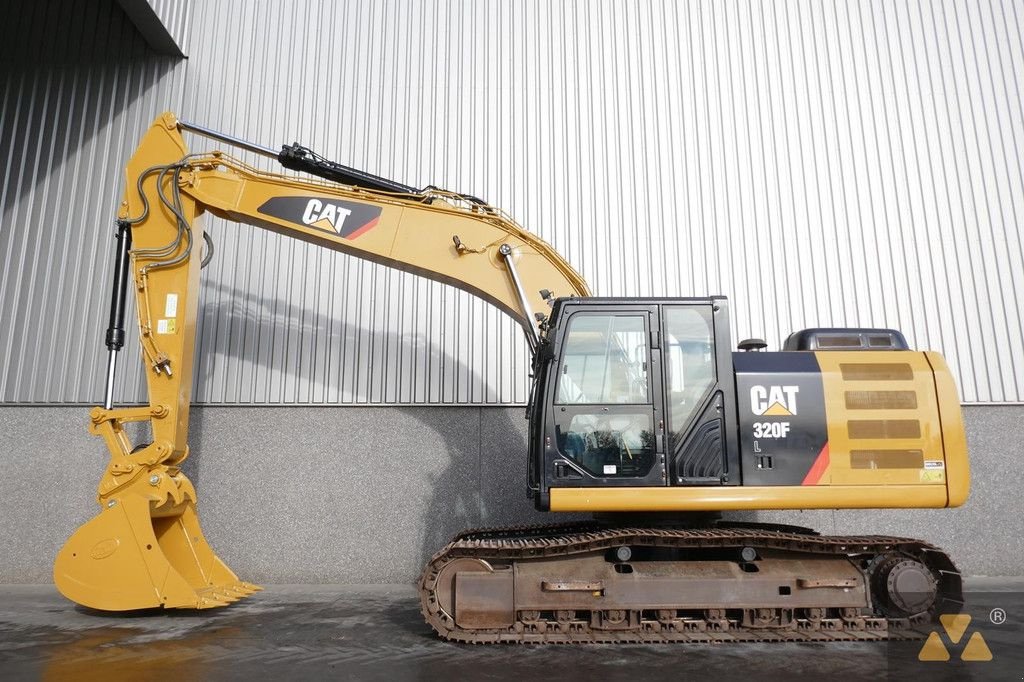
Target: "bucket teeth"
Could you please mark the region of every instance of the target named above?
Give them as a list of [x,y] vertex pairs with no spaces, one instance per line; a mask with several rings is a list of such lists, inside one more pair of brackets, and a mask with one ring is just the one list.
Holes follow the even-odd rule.
[[220,591],[239,599],[247,597],[262,589],[258,587],[241,581],[230,585],[222,586]]
[[221,600],[212,596],[200,597],[195,607],[199,609],[215,608],[225,606],[229,604],[229,602]]
[[212,608],[229,605],[238,599],[226,595],[220,590],[216,588],[209,588],[197,592],[198,600],[198,608],[203,609],[208,608]]
[[258,586],[240,581],[236,583],[213,586],[196,591],[198,603],[196,608],[202,609],[223,606],[239,601],[262,589]]

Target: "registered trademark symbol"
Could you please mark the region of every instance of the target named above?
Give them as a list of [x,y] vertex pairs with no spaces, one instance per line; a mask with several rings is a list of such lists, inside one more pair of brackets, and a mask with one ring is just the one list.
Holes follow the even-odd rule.
[[998,625],[1003,624],[1006,620],[1006,612],[1001,608],[995,608],[990,612],[989,616],[991,623]]

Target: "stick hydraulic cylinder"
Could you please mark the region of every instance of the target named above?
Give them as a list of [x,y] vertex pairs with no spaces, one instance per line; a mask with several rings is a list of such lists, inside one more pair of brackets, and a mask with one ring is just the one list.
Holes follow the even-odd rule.
[[108,350],[108,361],[104,405],[105,409],[112,409],[113,393],[117,353],[123,348],[125,337],[124,324],[127,286],[130,264],[129,251],[131,247],[131,235],[130,222],[118,221],[117,226],[115,255],[109,323],[105,338],[105,343]]

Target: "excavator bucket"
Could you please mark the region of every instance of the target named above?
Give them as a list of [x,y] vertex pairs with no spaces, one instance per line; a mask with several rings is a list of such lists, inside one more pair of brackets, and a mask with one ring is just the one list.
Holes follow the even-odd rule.
[[[193,493],[176,501],[160,494],[149,494],[129,488],[123,495],[107,500],[101,513],[78,529],[59,552],[55,561],[54,580],[61,593],[79,604],[100,610],[121,611],[157,607],[202,609],[223,606],[262,589],[238,578],[211,549],[200,528]],[[180,485],[184,475],[175,475]],[[186,478],[184,484],[191,490]]]

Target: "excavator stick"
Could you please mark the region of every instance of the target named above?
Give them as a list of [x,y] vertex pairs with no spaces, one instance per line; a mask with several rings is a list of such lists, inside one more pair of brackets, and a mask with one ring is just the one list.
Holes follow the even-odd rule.
[[[90,431],[104,440],[111,457],[96,496],[102,511],[75,532],[56,556],[53,579],[61,593],[78,604],[102,610],[119,611],[159,607],[200,609],[224,606],[261,589],[239,579],[213,551],[202,532],[196,508],[196,490],[179,467],[189,454],[187,442],[199,276],[203,261],[199,256],[205,243],[199,205],[179,190],[187,152],[172,116],[165,116],[152,128],[128,166],[128,184],[119,215],[107,347],[109,351],[105,402],[92,410]],[[124,343],[125,298],[130,281],[136,294],[140,341],[146,362],[149,406],[113,409],[113,391],[117,355]],[[129,422],[149,422],[153,442],[134,446],[123,428]]]

